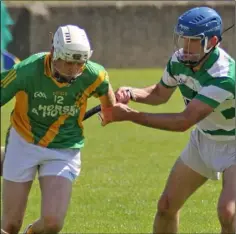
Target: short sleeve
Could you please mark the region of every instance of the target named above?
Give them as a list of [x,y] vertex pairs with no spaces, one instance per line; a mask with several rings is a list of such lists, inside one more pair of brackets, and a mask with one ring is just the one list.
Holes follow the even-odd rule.
[[105,69],[103,72],[102,70],[99,74],[101,81],[100,85],[98,86],[93,94],[96,97],[100,97],[104,95],[108,94],[109,88],[109,84],[110,84],[109,80],[109,76],[107,71]]
[[178,84],[176,79],[172,76],[171,69],[171,61],[170,59],[164,71],[163,75],[161,79],[161,84],[167,88],[173,88],[177,86]]

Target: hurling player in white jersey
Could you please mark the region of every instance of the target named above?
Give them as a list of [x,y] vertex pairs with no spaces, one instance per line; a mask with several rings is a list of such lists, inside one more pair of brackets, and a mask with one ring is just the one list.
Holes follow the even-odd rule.
[[[168,131],[183,132],[196,125],[195,129],[191,132],[190,140],[173,167],[164,190],[158,202],[157,211],[154,222],[154,233],[177,233],[179,225],[179,211],[187,199],[201,186],[209,179],[219,179],[219,172],[223,175],[222,189],[217,208],[219,220],[221,227],[221,233],[235,233],[235,227],[236,173],[235,128],[235,60],[218,46],[222,38],[222,19],[216,11],[208,7],[198,7],[189,10],[180,16],[175,28],[174,39],[176,50],[167,65],[160,83],[144,88],[121,87],[116,92],[116,97],[119,102],[107,112],[105,113],[104,118],[107,124],[118,121],[128,121],[149,127]],[[159,105],[167,102],[177,88],[179,88],[186,104],[185,111],[178,113],[148,113],[140,112],[130,108],[126,105],[131,98],[136,102],[154,105]]]

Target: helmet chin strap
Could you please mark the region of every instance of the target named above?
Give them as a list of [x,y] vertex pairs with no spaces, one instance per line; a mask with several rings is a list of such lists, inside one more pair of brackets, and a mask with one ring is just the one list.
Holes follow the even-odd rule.
[[204,53],[205,53],[203,57],[198,61],[194,64],[189,66],[192,68],[193,68],[197,67],[210,53],[220,44],[220,41],[217,41],[219,42],[215,45],[209,48],[207,48],[208,42],[208,37],[206,37],[202,40],[204,40]]
[[66,84],[70,85],[76,81],[76,78],[82,74],[82,72],[80,72],[77,76],[72,78],[68,80],[65,76],[61,75],[55,68],[54,70],[53,64],[51,61],[51,68],[53,76],[59,83],[68,83]]
[[215,46],[208,48],[207,49],[208,41],[208,37],[205,37],[204,42],[204,53],[207,54],[211,51],[213,47],[215,47],[221,43],[218,42]]
[[63,76],[57,71],[55,71],[54,74],[54,76],[59,83],[68,83],[70,86],[74,81],[75,83],[76,78],[72,78],[69,80]]
[[198,61],[193,64],[186,65],[189,67],[193,69],[194,68],[198,66],[210,53],[214,50],[216,46],[214,46],[212,47],[207,50],[208,52],[204,54],[204,56]]

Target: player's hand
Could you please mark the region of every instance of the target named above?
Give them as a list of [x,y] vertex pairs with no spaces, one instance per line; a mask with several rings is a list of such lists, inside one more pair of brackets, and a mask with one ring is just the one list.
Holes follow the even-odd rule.
[[117,103],[112,107],[107,108],[103,110],[102,109],[102,114],[103,120],[102,125],[104,126],[112,122],[117,122],[129,120],[130,113],[134,112],[132,111],[135,111],[126,105],[121,103]]
[[116,98],[117,102],[125,104],[127,104],[132,98],[131,92],[130,89],[131,91],[130,87],[120,87],[115,93]]

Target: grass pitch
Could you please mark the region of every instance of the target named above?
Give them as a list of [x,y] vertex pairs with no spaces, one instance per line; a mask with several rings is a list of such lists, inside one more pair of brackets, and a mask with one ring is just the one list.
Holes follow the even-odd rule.
[[[156,210],[156,204],[165,184],[169,172],[173,164],[187,143],[190,131],[183,133],[165,132],[136,125],[126,122],[112,124],[101,128],[98,118],[93,117],[84,122],[86,141],[85,147],[82,151],[82,171],[80,176],[74,183],[72,199],[62,232],[97,233],[151,233],[154,215]],[[219,225],[217,219],[216,207],[221,185],[221,181],[215,182],[209,181],[188,200],[181,213],[180,233],[219,233]],[[119,70],[109,70],[110,77],[114,90],[122,85],[140,87],[147,86],[159,81],[163,71],[157,69]],[[131,106],[143,111],[156,112],[177,112],[183,110],[184,105],[178,90],[168,103],[158,107],[132,103]],[[39,217],[40,207],[40,191],[36,180],[31,191],[23,226],[24,227]],[[2,108],[1,113],[1,143],[4,144],[4,140],[9,121],[9,115],[14,102],[12,102]],[[99,101],[92,97],[89,101],[89,107],[96,105]]]

